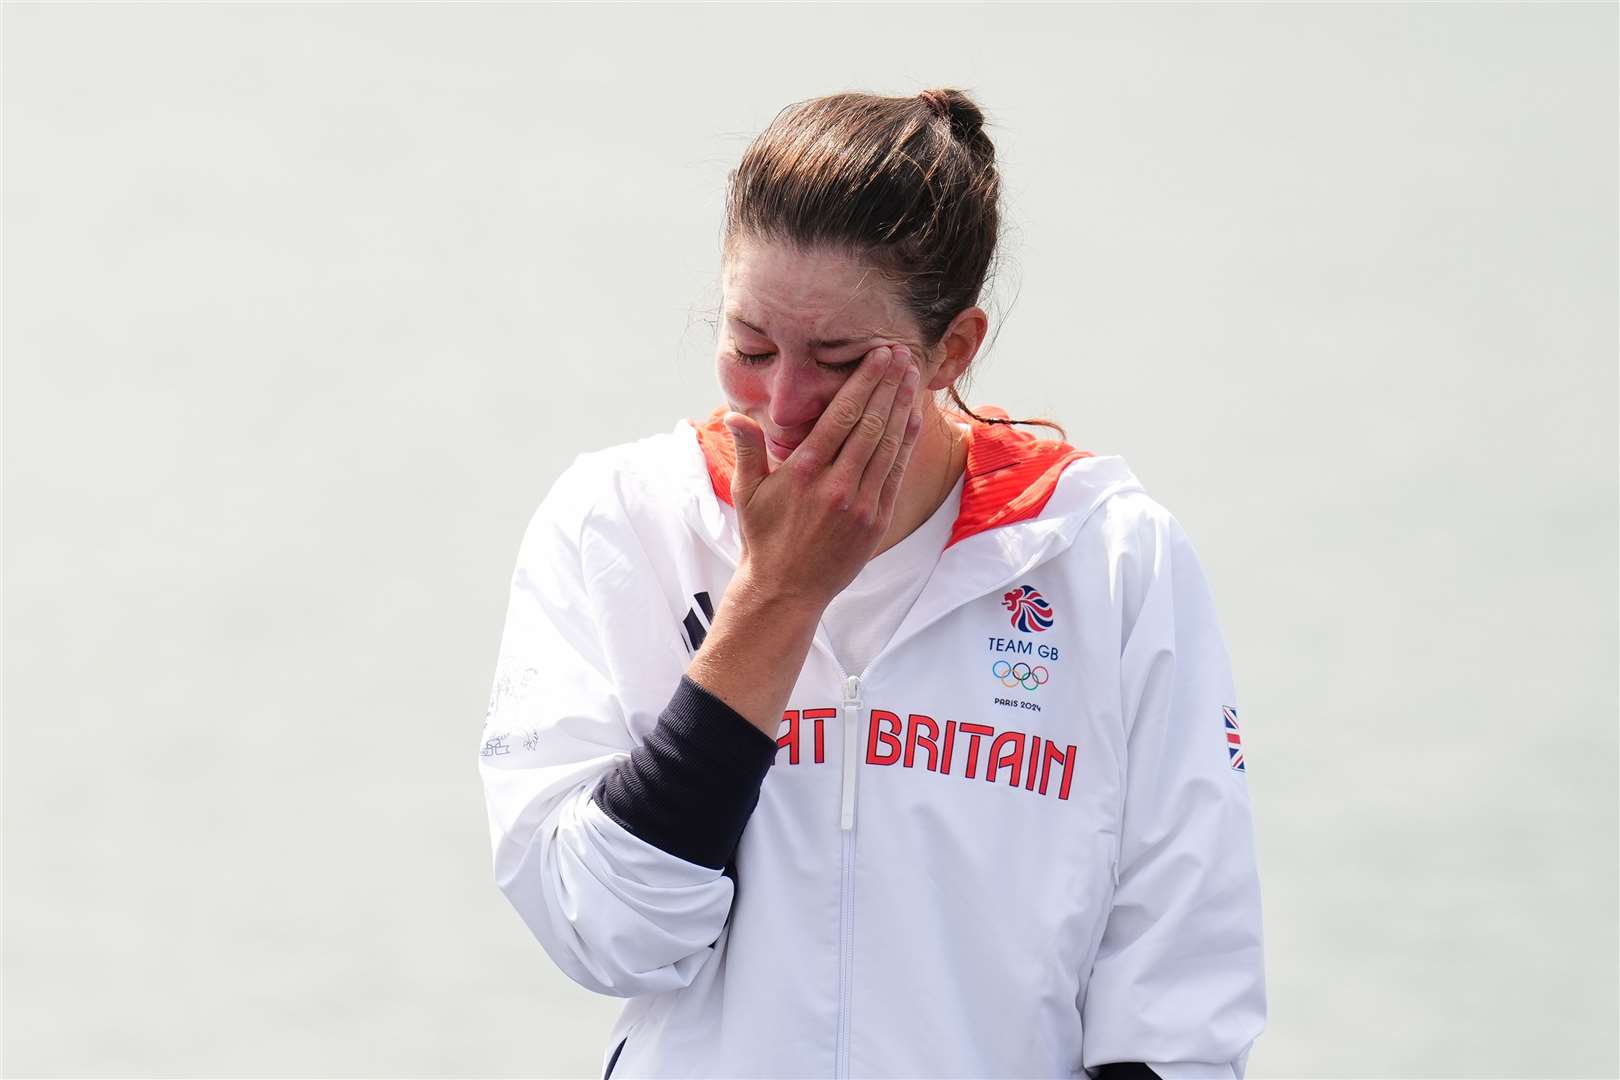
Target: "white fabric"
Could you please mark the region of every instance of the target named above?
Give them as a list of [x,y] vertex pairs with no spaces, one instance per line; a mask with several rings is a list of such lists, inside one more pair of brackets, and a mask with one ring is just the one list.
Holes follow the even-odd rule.
[[1209,1063],[1187,1062],[1173,1063],[1145,1062],[1161,1080],[1232,1080],[1243,1075],[1235,1063]]
[[845,674],[860,674],[897,629],[939,561],[959,511],[966,473],[959,478],[938,509],[901,541],[870,560],[850,584],[833,599],[823,613],[821,623],[833,652]]
[[[1107,1062],[1144,1061],[1168,1077],[1242,1075],[1266,1016],[1259,877],[1247,774],[1230,766],[1222,709],[1240,707],[1209,584],[1188,535],[1115,455],[1068,463],[1038,517],[989,529],[950,545],[897,629],[867,664],[846,707],[844,673],[822,637],[811,647],[784,713],[778,753],[735,854],[736,879],[677,858],[612,824],[588,796],[596,781],[647,737],[692,657],[680,626],[701,595],[718,604],[738,563],[736,524],[714,492],[693,428],[683,421],[673,432],[579,457],[538,506],[519,549],[478,763],[486,794],[496,883],[554,963],[584,988],[628,999],[601,1054],[619,1053],[613,1077],[1081,1076]],[[1009,606],[1026,586],[1050,608],[1049,626],[1019,630]],[[944,731],[955,734],[950,763],[943,761]]]

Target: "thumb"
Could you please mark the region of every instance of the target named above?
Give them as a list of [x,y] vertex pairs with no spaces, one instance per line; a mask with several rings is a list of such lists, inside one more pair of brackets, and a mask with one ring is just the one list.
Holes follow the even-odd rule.
[[735,452],[735,466],[731,486],[733,505],[739,507],[746,502],[768,473],[763,432],[757,423],[741,413],[729,412],[721,419],[731,436]]

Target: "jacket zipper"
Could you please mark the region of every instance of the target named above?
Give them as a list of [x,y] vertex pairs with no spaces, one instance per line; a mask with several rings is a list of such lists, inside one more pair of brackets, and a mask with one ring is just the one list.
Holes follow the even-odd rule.
[[844,741],[842,792],[840,826],[846,833],[854,828],[855,794],[858,760],[858,729],[861,685],[859,676],[849,676],[845,679],[842,705],[844,725]]
[[859,676],[846,676],[842,704],[844,722],[842,791],[840,825],[841,848],[840,909],[840,972],[839,1005],[835,1068],[835,1077],[848,1077],[849,1073],[852,980],[853,976],[853,907],[854,817],[859,749],[859,720],[861,680]]

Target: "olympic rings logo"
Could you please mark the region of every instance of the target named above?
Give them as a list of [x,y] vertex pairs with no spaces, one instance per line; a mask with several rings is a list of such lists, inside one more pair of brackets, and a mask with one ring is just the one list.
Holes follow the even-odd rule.
[[1020,686],[1027,691],[1033,691],[1049,682],[1050,675],[1046,667],[1042,666],[1031,667],[1024,663],[1010,663],[1004,660],[994,662],[991,673],[1001,680],[1003,685],[1009,688]]

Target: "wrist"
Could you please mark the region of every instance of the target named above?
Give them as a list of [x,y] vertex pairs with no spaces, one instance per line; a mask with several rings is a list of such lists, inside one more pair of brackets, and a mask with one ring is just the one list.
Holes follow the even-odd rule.
[[757,578],[741,568],[729,584],[703,642],[687,669],[693,681],[774,738],[779,730],[784,709],[810,649],[824,606]]
[[767,613],[776,618],[794,619],[801,618],[817,624],[831,598],[783,580],[780,576],[760,573],[744,558],[726,591],[726,600],[742,611]]

